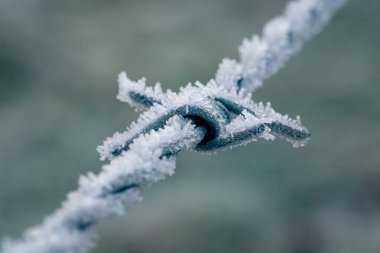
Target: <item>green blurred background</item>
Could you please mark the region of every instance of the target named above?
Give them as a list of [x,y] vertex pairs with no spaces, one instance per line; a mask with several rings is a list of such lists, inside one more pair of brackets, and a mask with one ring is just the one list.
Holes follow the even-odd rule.
[[[129,209],[126,215],[102,221],[98,227],[100,235],[98,246],[91,253],[195,252],[344,253],[380,253],[380,89],[379,18],[380,0],[353,1],[337,15],[332,24],[313,40],[273,78],[254,94],[255,101],[270,101],[279,112],[302,116],[303,123],[312,131],[312,139],[305,148],[295,149],[280,140],[274,142],[260,141],[215,155],[186,152],[179,155],[176,176],[143,190],[144,201]],[[101,165],[95,147],[114,132],[122,130],[138,117],[132,108],[115,100],[117,89],[116,79],[119,72],[125,69],[131,78],[147,77],[150,84],[160,81],[164,87],[176,90],[184,84],[198,80],[205,82],[213,76],[222,57],[238,58],[237,48],[243,38],[260,31],[265,22],[282,11],[286,1],[274,0],[145,1],[99,0],[88,1],[16,0],[0,0],[0,238],[6,236],[19,237],[24,229],[36,224],[59,206],[66,193],[76,188],[78,176],[89,171],[99,171]]]

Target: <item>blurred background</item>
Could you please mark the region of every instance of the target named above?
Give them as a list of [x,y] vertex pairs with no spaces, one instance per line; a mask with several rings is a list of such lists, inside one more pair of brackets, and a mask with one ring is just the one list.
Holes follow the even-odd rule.
[[[274,142],[260,141],[215,155],[186,152],[178,156],[176,176],[143,190],[144,201],[129,209],[126,215],[101,222],[98,227],[100,235],[98,245],[91,253],[199,252],[338,253],[380,253],[380,91],[379,18],[380,4],[378,0],[357,1],[352,0],[323,32],[313,40],[275,76],[254,94],[255,101],[270,101],[278,112],[301,116],[304,124],[312,133],[312,139],[305,148],[297,149],[279,139]],[[78,176],[89,171],[98,172],[102,166],[95,148],[107,137],[129,125],[139,115],[127,105],[116,100],[117,88],[116,78],[119,71],[126,70],[131,78],[147,77],[149,83],[161,82],[164,88],[177,89],[185,84],[198,80],[204,82],[213,77],[219,63],[223,57],[238,58],[238,46],[243,38],[260,31],[265,22],[282,11],[286,0],[198,0],[186,1],[164,0],[125,1],[119,0],[67,1],[35,0],[0,0],[0,237],[19,237],[24,229],[36,224],[59,206],[66,193],[76,188]]]

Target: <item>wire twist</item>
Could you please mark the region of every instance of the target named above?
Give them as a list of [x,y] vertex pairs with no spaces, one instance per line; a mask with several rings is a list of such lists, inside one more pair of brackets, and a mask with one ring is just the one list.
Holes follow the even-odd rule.
[[261,137],[268,139],[272,139],[276,136],[282,137],[297,146],[303,146],[310,137],[310,133],[301,124],[299,118],[292,120],[275,112],[270,105],[254,104],[247,95],[233,88],[229,90],[219,86],[212,80],[206,86],[196,82],[196,86],[188,85],[177,94],[170,91],[165,93],[161,91],[156,94],[149,94],[149,89],[128,79],[126,73],[120,73],[119,79],[120,92],[118,96],[120,100],[128,102],[137,108],[148,110],[137,123],[123,134],[117,133],[114,137],[107,139],[103,145],[98,149],[103,158],[111,159],[126,151],[135,138],[140,135],[163,127],[175,114],[191,120],[193,124],[206,130],[205,137],[193,149],[197,151],[213,151],[239,145]]

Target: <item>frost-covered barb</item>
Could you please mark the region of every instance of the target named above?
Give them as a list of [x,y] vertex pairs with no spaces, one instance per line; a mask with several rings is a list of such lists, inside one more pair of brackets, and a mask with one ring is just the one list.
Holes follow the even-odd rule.
[[181,151],[186,149],[206,152],[229,148],[262,138],[268,140],[280,137],[298,147],[303,146],[311,135],[301,124],[299,117],[292,119],[273,110],[270,104],[254,103],[251,99],[251,92],[262,84],[262,81],[277,71],[289,57],[299,51],[304,41],[320,31],[337,9],[344,4],[345,0],[298,0],[288,4],[284,14],[269,22],[265,27],[262,37],[255,36],[250,40],[245,40],[240,48],[241,62],[225,59],[220,65],[215,78],[204,85],[200,83],[190,84],[183,88],[177,93],[162,90],[159,83],[152,88],[146,86],[144,78],[136,82],[129,79],[125,73],[119,74],[119,90],[118,99],[127,102],[138,109],[146,111],[124,132],[115,134],[98,147],[102,160],[110,160],[98,175],[91,174],[80,177],[78,190],[68,194],[60,209],[44,219],[43,223],[27,230],[20,240],[3,240],[2,253],[22,253],[26,252],[53,253],[82,253],[91,248],[95,236],[94,227],[98,221],[110,216],[122,214],[127,207],[140,199],[139,191],[142,186],[160,181],[174,173],[176,155]]

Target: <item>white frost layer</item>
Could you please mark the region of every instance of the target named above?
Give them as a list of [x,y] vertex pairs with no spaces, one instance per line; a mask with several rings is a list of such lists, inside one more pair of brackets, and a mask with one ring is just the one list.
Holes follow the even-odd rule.
[[[262,123],[279,122],[290,127],[300,129],[305,129],[301,124],[299,120],[294,120],[288,117],[287,115],[283,116],[272,109],[269,103],[265,106],[261,103],[255,104],[247,94],[242,91],[238,91],[234,88],[227,90],[225,87],[217,85],[215,81],[211,80],[206,86],[198,82],[193,85],[190,84],[180,90],[179,94],[169,91],[165,93],[160,93],[161,104],[156,104],[146,111],[141,114],[137,121],[132,123],[130,127],[125,131],[121,133],[117,132],[111,137],[107,138],[102,145],[97,148],[102,160],[112,160],[114,156],[112,154],[113,150],[121,149],[125,144],[129,140],[141,132],[153,122],[172,111],[181,106],[190,105],[198,106],[207,110],[216,115],[213,115],[221,121],[221,136],[233,135],[240,131],[244,131],[243,126],[248,128],[252,125],[249,117],[240,117],[240,121],[235,120],[231,123],[237,131],[231,132],[232,127],[219,115],[215,109],[215,103],[212,103],[212,99],[218,98],[222,98],[235,103],[256,113],[257,120]],[[124,81],[125,89],[129,90],[128,84],[134,83],[131,81]],[[256,136],[268,139],[268,135]],[[296,141],[287,139],[297,146]],[[119,98],[124,98],[123,94],[119,93]],[[239,122],[241,123],[241,127],[236,127]],[[144,85],[143,89],[148,89]],[[142,90],[142,93],[148,93]],[[244,118],[247,122],[243,122]],[[127,78],[125,74],[124,78]]]
[[298,0],[290,2],[287,6],[283,15],[275,18],[267,23],[264,27],[262,37],[255,35],[250,39],[245,39],[240,47],[240,63],[229,59],[224,59],[220,65],[216,75],[216,82],[220,85],[230,88],[237,86],[237,80],[242,79],[241,87],[250,93],[262,85],[263,81],[278,71],[290,57],[297,53],[301,48],[304,42],[320,31],[329,21],[334,13],[343,6],[346,0]]
[[164,149],[173,146],[176,150],[189,149],[203,138],[204,134],[201,129],[197,129],[187,120],[177,116],[169,120],[166,127],[157,131],[153,131],[138,138],[131,145],[129,150],[107,165],[103,166],[103,170],[97,175],[90,173],[86,176],[80,177],[78,191],[69,193],[67,199],[58,210],[44,220],[42,224],[26,231],[22,239],[17,241],[6,240],[3,244],[2,253],[50,253],[54,252],[71,253],[86,253],[93,244],[94,233],[92,226],[99,220],[110,216],[123,214],[125,207],[132,204],[140,199],[138,188],[132,188],[123,192],[111,193],[122,186],[135,185],[141,186],[161,180],[173,175],[175,166],[175,156],[167,157],[161,157]]
[[163,92],[161,88],[161,83],[156,83],[155,87],[146,87],[146,80],[144,77],[136,82],[128,78],[126,72],[123,72],[118,75],[119,91],[117,97],[120,101],[129,103],[132,107],[136,107],[138,109],[147,109],[139,104],[132,100],[129,95],[129,92],[133,91],[151,98],[155,98],[158,102],[165,98],[165,94]]
[[[302,130],[306,130],[301,124],[299,117],[292,119],[285,115],[284,116],[274,111],[269,102],[265,106],[261,103],[254,103],[251,99],[250,95],[241,90],[239,91],[234,87],[228,90],[226,87],[218,85],[213,79],[205,85],[197,82],[193,85],[189,84],[185,87],[180,89],[179,94],[169,91],[165,93],[159,92],[158,97],[154,97],[153,93],[149,94],[154,98],[160,99],[161,104],[155,104],[146,111],[141,114],[137,121],[132,123],[130,127],[125,131],[121,133],[117,132],[111,137],[106,139],[102,145],[97,148],[99,152],[102,160],[112,160],[114,156],[111,152],[122,148],[126,142],[141,132],[153,122],[172,111],[181,106],[190,105],[198,106],[207,110],[214,114],[215,118],[221,121],[221,137],[229,136],[233,136],[258,124],[277,122],[295,129]],[[244,108],[249,109],[256,114],[251,116],[247,113],[237,118],[230,123],[226,122],[224,118],[220,117],[215,107],[217,105],[211,101],[221,98],[230,101]],[[123,85],[125,90],[137,89],[134,82],[128,79],[126,75],[122,74],[124,81],[118,85]],[[269,128],[262,135],[254,136],[250,141],[254,140],[257,138],[272,139],[275,137],[269,134]],[[288,138],[284,138],[295,146],[303,146],[307,140],[300,141]],[[149,91],[145,86],[141,86],[141,93],[146,95]],[[128,97],[128,93],[119,93],[118,97],[122,99],[126,96]],[[256,121],[252,121],[253,116]],[[225,146],[223,149],[229,148]]]

